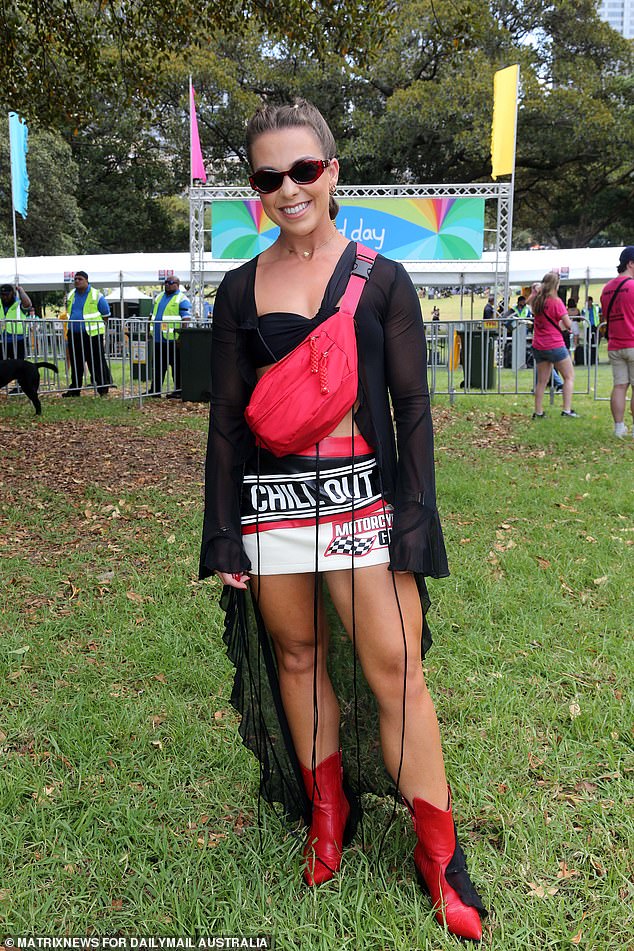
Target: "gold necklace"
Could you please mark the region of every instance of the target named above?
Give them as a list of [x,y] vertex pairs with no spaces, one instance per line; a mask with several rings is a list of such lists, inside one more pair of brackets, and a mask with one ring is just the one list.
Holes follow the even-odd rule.
[[285,248],[289,253],[296,254],[306,259],[310,259],[316,251],[324,247],[332,241],[337,233],[337,229],[333,222],[333,232],[328,239],[311,250],[300,251],[287,247]]

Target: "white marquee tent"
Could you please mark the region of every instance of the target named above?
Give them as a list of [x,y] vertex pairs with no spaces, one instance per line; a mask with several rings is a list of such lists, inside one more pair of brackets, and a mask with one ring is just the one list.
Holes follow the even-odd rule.
[[[165,271],[172,271],[186,284],[190,275],[190,256],[188,252],[97,255],[73,255],[17,258],[20,282],[28,292],[61,289],[70,281],[71,272],[85,270],[95,287],[113,289],[132,285],[148,287],[162,283]],[[570,284],[581,284],[591,281],[606,281],[615,276],[621,247],[553,250],[511,251],[509,284],[526,285],[541,279],[545,273],[553,269],[559,269],[563,281]],[[495,253],[486,251],[479,261],[456,261],[406,262],[405,267],[417,285],[471,286],[492,284],[495,278]],[[242,262],[213,260],[210,255],[205,261],[205,284],[218,285],[226,271]],[[0,283],[13,283],[15,276],[14,258],[0,258]],[[504,261],[500,260],[497,268],[501,274],[504,269]]]

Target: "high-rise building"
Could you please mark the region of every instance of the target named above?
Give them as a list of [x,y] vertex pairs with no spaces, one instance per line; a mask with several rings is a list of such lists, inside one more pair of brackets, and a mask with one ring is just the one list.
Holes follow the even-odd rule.
[[626,38],[634,38],[634,0],[601,0],[598,10],[599,16],[613,28],[620,33]]

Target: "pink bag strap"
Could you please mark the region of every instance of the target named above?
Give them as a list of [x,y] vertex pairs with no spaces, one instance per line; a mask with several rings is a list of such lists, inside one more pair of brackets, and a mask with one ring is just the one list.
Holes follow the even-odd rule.
[[365,285],[369,278],[377,255],[376,251],[357,243],[357,253],[338,313],[354,316]]

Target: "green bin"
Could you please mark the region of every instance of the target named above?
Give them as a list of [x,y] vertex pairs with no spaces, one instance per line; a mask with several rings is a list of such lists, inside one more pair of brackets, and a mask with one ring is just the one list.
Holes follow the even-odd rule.
[[181,363],[181,397],[183,401],[200,402],[209,402],[211,397],[211,359],[212,337],[211,326],[207,324],[203,326],[190,326],[183,328],[179,335],[179,340]]
[[463,367],[465,376],[465,386],[470,389],[488,390],[495,389],[496,385],[495,346],[498,334],[497,330],[475,329],[458,331],[461,347],[461,363]]

